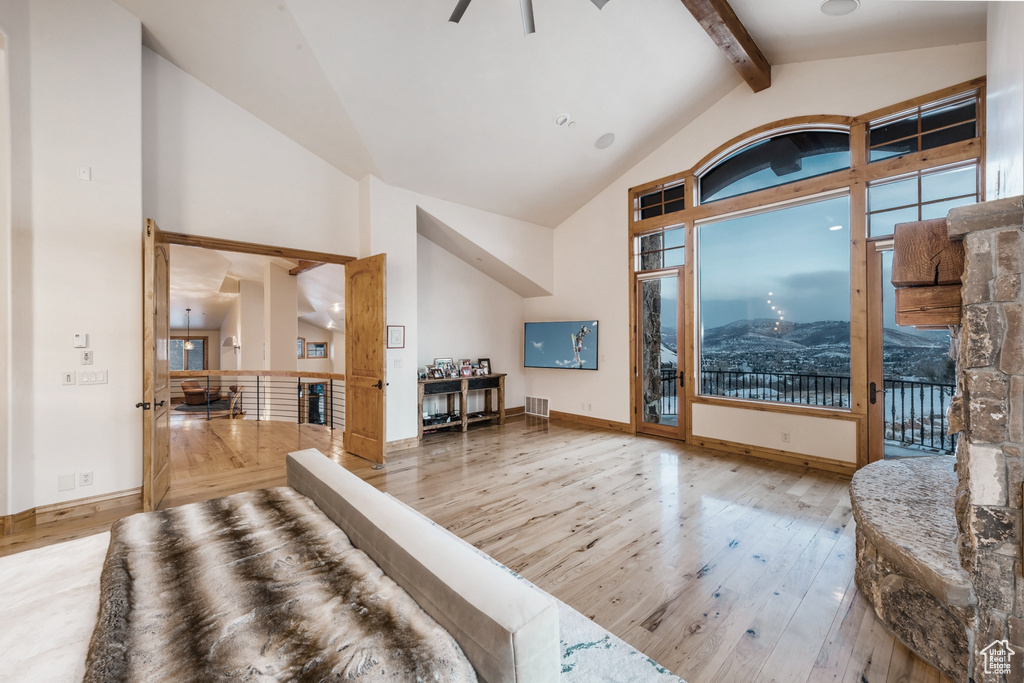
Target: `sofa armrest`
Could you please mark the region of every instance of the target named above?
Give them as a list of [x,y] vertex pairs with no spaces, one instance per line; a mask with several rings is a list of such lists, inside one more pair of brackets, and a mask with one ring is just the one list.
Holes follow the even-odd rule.
[[348,535],[353,544],[365,552],[459,643],[481,680],[491,683],[546,683],[560,680],[560,666],[558,610],[554,600],[473,551],[456,537],[370,485],[312,448],[287,455],[288,484],[309,498]]

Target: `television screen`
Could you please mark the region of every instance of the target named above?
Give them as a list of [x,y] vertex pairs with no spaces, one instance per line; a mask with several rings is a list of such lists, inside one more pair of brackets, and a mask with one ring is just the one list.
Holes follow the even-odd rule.
[[524,365],[530,368],[559,368],[593,370],[598,370],[598,321],[582,321],[550,322],[525,322]]

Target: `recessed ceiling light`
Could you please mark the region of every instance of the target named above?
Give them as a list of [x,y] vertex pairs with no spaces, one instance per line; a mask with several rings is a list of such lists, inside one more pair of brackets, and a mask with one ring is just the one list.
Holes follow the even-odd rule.
[[836,225],[829,227],[830,232],[831,231],[838,231],[843,229],[843,225]]
[[820,6],[821,13],[831,16],[840,16],[849,14],[856,10],[860,4],[860,0],[823,0]]
[[569,123],[571,118],[568,113],[564,113],[557,116],[555,120],[556,125],[560,126],[564,126]]
[[605,149],[609,147],[614,143],[615,139],[615,135],[612,133],[606,133],[597,139],[594,146],[598,149]]

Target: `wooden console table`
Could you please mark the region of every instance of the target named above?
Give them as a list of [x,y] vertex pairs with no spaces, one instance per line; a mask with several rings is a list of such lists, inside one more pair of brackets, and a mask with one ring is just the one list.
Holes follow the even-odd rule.
[[[505,422],[505,407],[504,384],[506,375],[502,373],[471,377],[436,379],[419,379],[418,396],[418,422],[419,426],[418,435],[421,439],[425,432],[461,424],[461,432],[466,432],[470,423],[497,419],[502,426]],[[453,421],[442,423],[424,425],[422,417],[424,396],[447,395],[447,415],[455,415],[455,395],[459,397],[459,412],[460,424]],[[485,407],[482,415],[470,418],[468,414],[468,391],[483,390]],[[497,396],[497,411],[492,410],[492,392],[495,388]]]

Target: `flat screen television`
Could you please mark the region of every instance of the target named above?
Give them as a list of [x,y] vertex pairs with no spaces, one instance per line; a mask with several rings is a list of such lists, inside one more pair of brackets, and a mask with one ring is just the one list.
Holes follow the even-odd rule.
[[598,321],[592,320],[578,321],[546,322],[525,322],[524,347],[524,365],[528,368],[552,368],[594,370],[598,370]]

